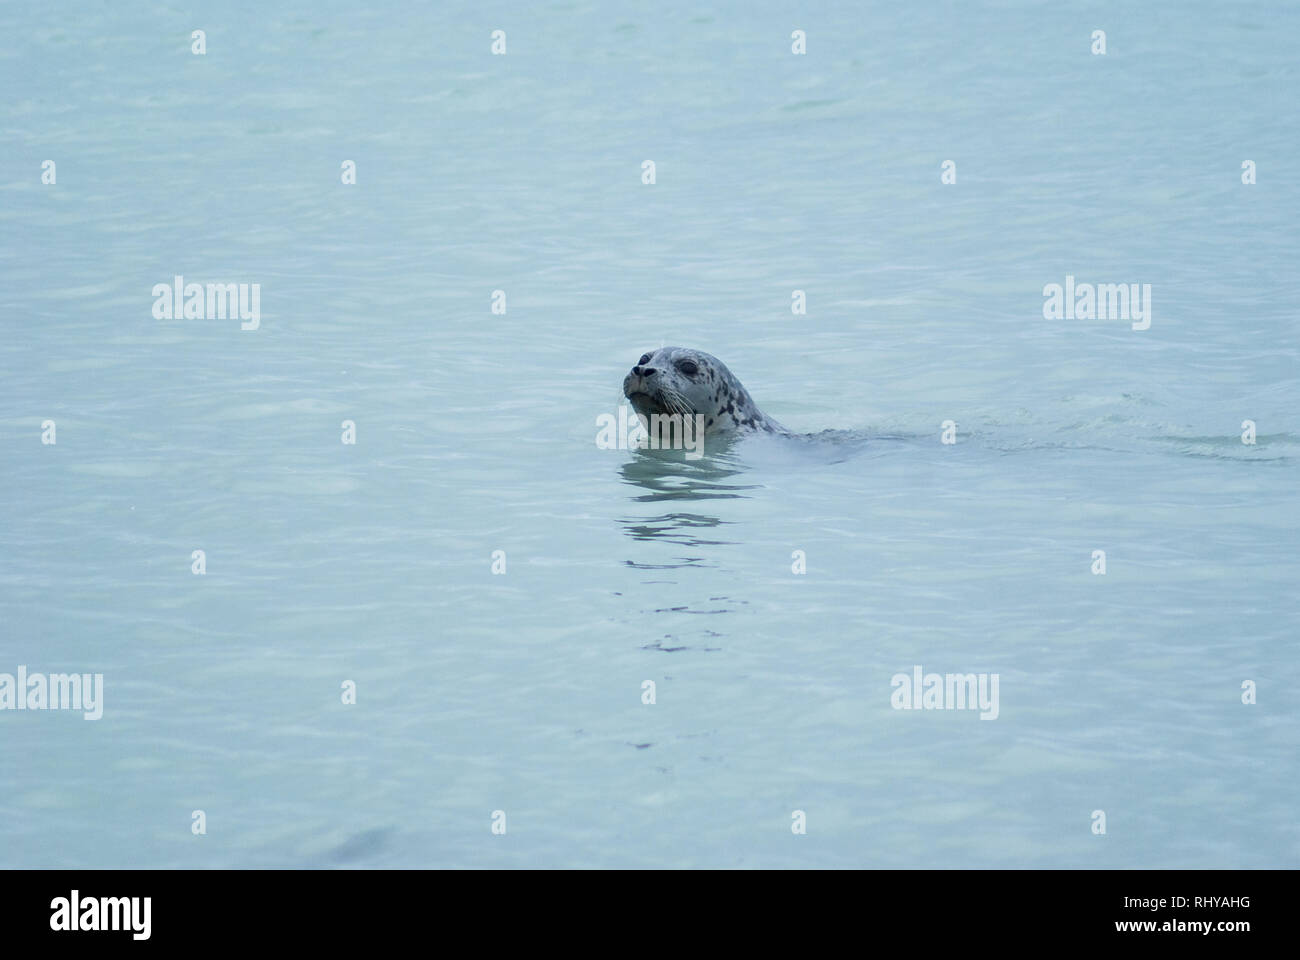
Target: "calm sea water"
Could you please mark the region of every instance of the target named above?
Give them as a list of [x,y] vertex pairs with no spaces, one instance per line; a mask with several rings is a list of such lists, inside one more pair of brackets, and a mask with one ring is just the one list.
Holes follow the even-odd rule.
[[[773,3],[363,5],[230,3],[198,14],[176,5],[9,4],[0,9],[0,670],[103,673],[105,714],[0,711],[0,863],[10,866],[914,866],[1255,867],[1296,865],[1300,592],[1297,177],[1300,10],[1295,5],[934,3],[798,11]],[[706,457],[596,449],[596,417],[618,411],[621,377],[642,352],[667,342],[720,355],[773,417],[820,438],[712,444]],[[221,319],[155,320],[153,285],[187,281],[260,283],[260,329]],[[999,714],[891,708],[891,677],[923,671],[998,674]],[[1044,286],[1077,282],[1151,284],[1151,328],[1116,319],[1044,320]]]

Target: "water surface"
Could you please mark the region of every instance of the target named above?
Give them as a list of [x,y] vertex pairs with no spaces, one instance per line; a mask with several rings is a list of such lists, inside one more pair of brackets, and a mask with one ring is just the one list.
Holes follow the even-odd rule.
[[[61,712],[0,712],[0,863],[11,866],[1287,867],[1296,865],[1298,460],[1297,9],[1294,5],[929,3],[792,12],[780,3],[527,6],[289,3],[205,9],[11,4],[0,11],[0,372],[0,668],[104,673],[104,718]],[[618,410],[621,377],[645,349],[676,342],[722,356],[772,417],[818,438],[710,444],[706,458],[595,448],[596,417]],[[154,320],[151,288],[174,277],[261,284],[261,329],[226,320]],[[1000,675],[1000,713],[892,710],[890,678],[913,669]],[[1045,284],[1151,283],[1154,322],[1043,320]],[[808,55],[790,54],[791,30],[807,31]],[[490,55],[492,30],[507,31],[507,55]],[[1107,30],[1107,55],[1089,53],[1096,28]]]

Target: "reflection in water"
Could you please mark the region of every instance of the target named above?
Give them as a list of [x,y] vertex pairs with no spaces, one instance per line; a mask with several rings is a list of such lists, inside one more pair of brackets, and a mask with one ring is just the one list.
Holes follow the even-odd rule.
[[[667,634],[664,638],[641,646],[642,650],[653,650],[668,653],[674,653],[698,649],[704,652],[719,652],[723,648],[719,646],[703,646],[696,648],[686,644],[678,643],[675,635]],[[713,631],[703,631],[704,635],[710,637],[720,637],[724,635]]]
[[704,500],[745,496],[740,491],[754,489],[758,485],[742,485],[724,482],[748,469],[731,451],[736,442],[733,437],[709,438],[708,454],[697,460],[687,459],[683,450],[634,450],[631,459],[622,465],[621,470],[625,482],[642,487],[649,492],[633,497],[639,501],[686,500]]
[[720,527],[724,522],[718,518],[686,513],[671,513],[640,520],[624,520],[628,535],[639,540],[661,540],[690,546],[729,544],[735,541],[707,538],[701,535],[704,531]]
[[[867,441],[863,436],[842,431],[828,431],[819,435],[791,437],[709,437],[704,458],[691,461],[682,450],[635,450],[620,468],[623,480],[637,488],[629,499],[637,503],[668,504],[668,510],[652,516],[621,519],[626,534],[639,543],[635,557],[623,562],[637,571],[654,572],[642,585],[654,588],[653,598],[672,597],[672,602],[638,610],[635,619],[638,631],[654,627],[665,631],[658,637],[641,648],[665,653],[718,652],[725,633],[687,623],[703,615],[718,626],[720,618],[744,608],[751,600],[728,593],[721,596],[707,570],[721,566],[723,552],[713,548],[740,546],[741,527],[699,510],[698,504],[717,499],[744,499],[765,488],[752,473],[751,463],[740,459],[739,450],[743,443],[748,457],[757,456],[759,465],[797,466],[838,463],[863,451]],[[646,544],[653,542],[685,548],[680,555],[649,550]],[[690,500],[695,509],[672,509]],[[713,584],[710,594],[700,588]]]
[[[738,483],[733,480],[748,469],[731,451],[735,444],[734,438],[721,437],[710,441],[706,456],[690,461],[682,450],[636,450],[620,468],[624,481],[644,490],[631,498],[634,502],[695,501],[745,497],[744,491],[755,489],[760,485]],[[689,547],[732,545],[735,541],[719,537],[725,522],[718,517],[697,512],[675,511],[649,517],[622,519],[627,535],[638,541],[659,541]],[[703,556],[681,556],[668,562],[650,563],[637,560],[626,560],[629,566],[647,570],[705,566],[709,565]]]

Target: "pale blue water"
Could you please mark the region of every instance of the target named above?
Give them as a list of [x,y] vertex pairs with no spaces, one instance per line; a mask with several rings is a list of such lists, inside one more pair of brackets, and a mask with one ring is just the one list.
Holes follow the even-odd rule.
[[[854,4],[812,13],[773,3],[434,5],[293,3],[187,8],[9,4],[0,9],[0,450],[0,670],[103,672],[104,718],[90,723],[73,712],[0,712],[0,863],[11,866],[1295,866],[1298,733],[1297,278],[1299,8],[1292,4]],[[724,357],[766,411],[797,431],[853,431],[816,442],[753,440],[713,447],[703,461],[595,448],[596,416],[617,410],[623,373],[647,347],[692,345]],[[237,320],[154,320],[152,287],[179,274],[192,281],[261,283],[261,329],[241,332]],[[913,669],[1000,675],[1000,715],[891,709],[891,676]],[[1043,286],[1078,281],[1152,284],[1153,322],[1043,319]],[[808,55],[791,55],[791,30],[807,31]],[[507,55],[490,55],[492,30],[507,31]],[[1107,30],[1107,55],[1090,54],[1092,30]]]

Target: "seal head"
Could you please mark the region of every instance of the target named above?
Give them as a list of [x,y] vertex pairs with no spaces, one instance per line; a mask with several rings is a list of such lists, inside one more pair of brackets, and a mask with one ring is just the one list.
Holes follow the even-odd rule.
[[637,413],[643,417],[679,414],[685,417],[703,414],[706,434],[738,431],[788,433],[784,427],[761,412],[742,383],[719,359],[705,352],[688,348],[669,346],[644,353],[623,381],[624,393]]

